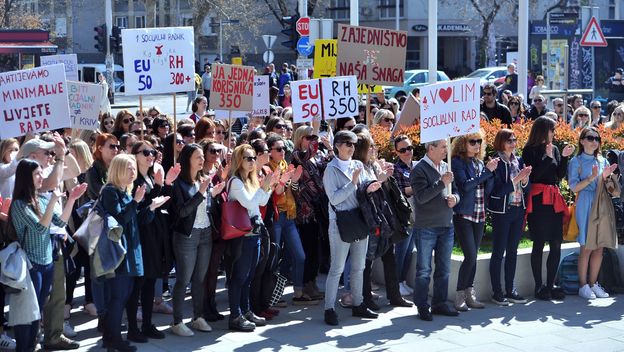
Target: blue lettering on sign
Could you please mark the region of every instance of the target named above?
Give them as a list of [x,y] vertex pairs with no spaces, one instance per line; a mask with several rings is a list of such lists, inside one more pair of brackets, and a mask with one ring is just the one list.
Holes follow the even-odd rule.
[[136,73],[142,72],[146,72],[150,70],[150,60],[134,60],[134,69]]

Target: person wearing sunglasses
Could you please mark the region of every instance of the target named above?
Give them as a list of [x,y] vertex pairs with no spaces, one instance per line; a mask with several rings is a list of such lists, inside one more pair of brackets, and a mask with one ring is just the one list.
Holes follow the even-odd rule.
[[[568,207],[565,199],[562,195],[559,186],[560,181],[566,176],[568,161],[575,149],[574,145],[568,144],[561,153],[557,146],[553,144],[556,122],[546,117],[540,117],[535,120],[522,153],[523,161],[533,169],[530,178],[531,185],[527,207],[527,222],[533,243],[531,258],[531,263],[535,284],[535,298],[542,300],[561,300],[565,298],[565,292],[559,287],[555,286],[555,279],[560,260],[564,218],[568,217]],[[547,279],[544,285],[542,278],[543,249],[547,241],[550,248],[547,263]]]
[[591,127],[591,122],[590,118],[591,114],[590,109],[584,106],[581,106],[575,110],[572,116],[570,123],[570,127],[573,129],[579,128],[583,129],[584,128]]
[[459,204],[455,205],[453,223],[455,232],[464,256],[458,275],[455,303],[455,308],[459,311],[466,311],[470,308],[485,308],[484,304],[477,300],[477,294],[474,287],[474,281],[476,270],[478,250],[484,233],[486,214],[486,204],[493,187],[493,173],[500,159],[496,158],[492,159],[485,164],[483,160],[485,155],[486,147],[484,132],[479,132],[456,137],[453,141],[451,153],[452,157],[452,169],[460,198]]
[[497,92],[495,85],[491,83],[489,83],[484,86],[483,91],[482,103],[480,107],[480,111],[486,114],[489,121],[496,119],[500,120],[504,124],[509,126],[512,124],[512,120],[510,112],[508,108],[504,105],[500,103],[496,100],[496,96]]
[[539,117],[544,115],[546,113],[550,111],[546,106],[546,101],[543,95],[540,94],[532,100],[532,103],[528,110],[526,114],[526,118],[530,120],[535,120]]
[[[393,175],[402,193],[411,203],[413,194],[409,179],[410,173],[416,163],[413,159],[413,152],[414,148],[411,141],[407,135],[397,135],[394,140],[395,153],[398,159],[394,166],[394,170]],[[414,244],[413,237],[415,232],[411,228],[409,237],[396,243],[395,246],[395,253],[397,273],[399,281],[399,288],[401,296],[407,296],[413,294],[413,288],[408,284],[407,273],[411,266]]]
[[525,116],[524,105],[521,100],[519,96],[511,96],[507,103],[507,107],[509,108],[512,120],[515,123],[523,122],[526,118]]
[[130,133],[134,134],[140,138],[144,138],[148,135],[148,131],[145,125],[142,121],[135,121],[131,124],[130,129]]
[[112,134],[119,139],[124,133],[130,133],[130,125],[136,120],[133,114],[127,109],[123,109],[117,113],[113,130]]
[[590,118],[592,126],[597,126],[603,124],[607,122],[607,117],[604,115],[602,115],[602,105],[600,101],[596,100],[592,100],[590,104],[590,108],[591,114]]
[[[514,286],[514,281],[516,269],[517,249],[524,230],[526,199],[529,189],[529,177],[532,170],[531,166],[525,167],[523,160],[516,153],[517,138],[511,129],[503,129],[498,131],[494,140],[493,147],[496,152],[495,156],[499,161],[494,173],[493,183],[494,184],[487,203],[487,210],[491,213],[492,237],[492,254],[489,268],[491,284],[493,292],[492,302],[498,305],[506,306],[510,303],[524,304],[528,301],[519,294]],[[504,255],[505,259],[504,275],[504,292],[501,284],[501,267]]]
[[610,118],[610,121],[605,124],[605,127],[611,129],[618,129],[623,124],[624,120],[624,105],[620,104],[613,111]]
[[[552,100],[553,112],[557,113],[557,120],[562,121],[567,121],[567,119],[564,119],[563,113],[564,109],[564,103],[563,99],[558,97]],[[568,109],[568,114],[570,114],[569,110]]]
[[529,98],[531,101],[537,97],[540,93],[541,91],[546,89],[545,82],[543,75],[538,75],[535,80],[535,84],[531,89],[529,96]]
[[114,129],[115,119],[109,112],[106,112],[101,114],[100,119],[100,131],[104,133],[112,133]]
[[93,156],[94,161],[92,165],[86,172],[86,183],[88,184],[87,195],[91,200],[96,200],[99,196],[101,187],[105,185],[107,180],[107,171],[111,161],[115,156],[121,152],[121,147],[117,139],[113,134],[104,133],[97,136],[94,148],[95,149]]
[[[570,160],[568,167],[568,178],[570,189],[577,194],[575,201],[576,206],[575,213],[578,226],[578,234],[577,241],[581,246],[578,262],[579,288],[579,297],[586,299],[605,298],[610,296],[598,282],[598,276],[602,262],[604,247],[615,248],[615,229],[613,225],[616,221],[612,212],[601,210],[598,215],[594,209],[594,201],[603,206],[601,192],[605,192],[604,183],[617,167],[617,162],[610,166],[607,160],[601,154],[601,138],[597,130],[593,128],[584,128],[581,132],[579,139],[579,148],[576,156]],[[607,207],[611,207],[610,194],[607,198]],[[601,176],[603,182],[598,182]]]
[[375,113],[373,121],[373,125],[378,125],[385,129],[389,131],[392,130],[393,124],[394,126],[395,116],[391,110],[385,109],[380,109]]
[[151,133],[156,136],[162,141],[167,137],[171,130],[169,121],[164,117],[157,117],[152,121],[151,128]]

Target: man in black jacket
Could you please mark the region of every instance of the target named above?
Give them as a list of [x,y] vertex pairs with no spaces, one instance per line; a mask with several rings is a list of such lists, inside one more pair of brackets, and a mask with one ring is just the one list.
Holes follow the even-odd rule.
[[526,118],[530,120],[534,120],[541,116],[542,116],[548,112],[550,110],[546,108],[546,104],[545,99],[543,95],[538,95],[537,97],[533,99],[531,107],[529,109],[526,114]]
[[490,83],[484,86],[483,91],[483,101],[480,107],[481,112],[486,114],[490,122],[494,119],[499,119],[505,124],[510,127],[512,123],[511,113],[507,107],[501,104],[496,101],[496,95],[497,93],[495,85]]

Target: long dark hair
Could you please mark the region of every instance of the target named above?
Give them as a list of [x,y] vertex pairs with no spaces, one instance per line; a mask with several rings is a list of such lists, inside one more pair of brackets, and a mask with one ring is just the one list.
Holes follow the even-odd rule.
[[[577,153],[577,155],[580,155],[584,153],[584,148],[581,142],[588,134],[593,132],[594,133],[600,137],[600,133],[599,132],[596,128],[592,127],[588,128],[583,128],[580,134],[579,139]],[[594,151],[594,157],[598,158],[598,155],[601,155],[601,140],[598,144],[598,148]]]
[[203,153],[201,146],[195,143],[191,143],[184,146],[178,157],[178,161],[181,167],[180,176],[181,179],[188,183],[193,183],[198,179],[198,175],[190,175],[191,167],[191,158],[193,153],[197,150]]
[[33,206],[37,215],[41,215],[37,198],[37,192],[33,180],[33,172],[40,167],[39,163],[33,160],[27,159],[23,159],[18,164],[15,175],[15,182],[12,200],[21,200]]
[[547,117],[541,116],[536,119],[532,127],[527,141],[524,147],[535,147],[539,146],[543,144],[547,141],[549,131],[554,131],[556,125],[555,121]]

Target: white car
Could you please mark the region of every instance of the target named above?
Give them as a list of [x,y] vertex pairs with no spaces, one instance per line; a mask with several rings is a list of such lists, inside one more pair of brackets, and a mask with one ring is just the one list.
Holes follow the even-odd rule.
[[507,68],[503,66],[504,67],[489,67],[478,69],[469,74],[466,78],[479,78],[481,87],[488,83],[492,83],[496,80],[507,75]]

